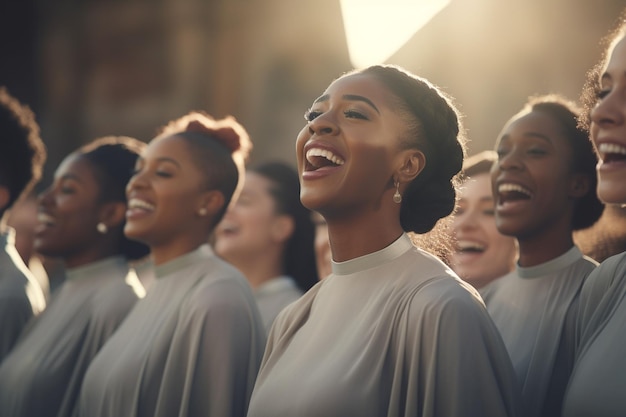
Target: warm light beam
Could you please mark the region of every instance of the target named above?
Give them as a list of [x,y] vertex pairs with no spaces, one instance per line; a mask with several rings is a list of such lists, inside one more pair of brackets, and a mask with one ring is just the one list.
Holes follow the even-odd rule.
[[439,12],[449,4],[451,0],[340,0],[341,9],[349,52],[351,62],[355,68],[362,68],[374,64],[383,63],[406,43],[414,34]]

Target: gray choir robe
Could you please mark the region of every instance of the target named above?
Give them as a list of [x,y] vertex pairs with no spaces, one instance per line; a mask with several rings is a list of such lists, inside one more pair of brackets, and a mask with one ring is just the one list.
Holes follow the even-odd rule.
[[79,415],[86,417],[192,417],[196,416],[223,417],[241,417],[245,415],[265,344],[265,331],[248,282],[235,268],[218,258],[207,244],[197,250],[155,267],[155,278],[145,298],[139,301],[126,320],[93,361],[86,375],[79,401]]
[[24,263],[15,247],[15,230],[7,227],[0,235],[0,364],[14,346],[26,324],[32,317],[43,311],[46,305],[45,295],[37,280]]
[[47,309],[31,322],[14,349],[0,367],[0,416],[23,417],[70,416],[74,413],[81,384],[88,365],[107,339],[115,330],[136,302],[137,296],[133,289],[124,280],[133,280],[126,261],[121,257],[113,257],[98,262],[68,270],[66,280],[54,295]]
[[518,416],[519,393],[512,366],[500,337],[476,291],[461,280],[438,259],[414,247],[408,235],[404,234],[387,248],[368,255],[332,265],[333,273],[280,313],[271,330],[262,365],[252,397],[248,417],[369,416],[409,417]]
[[563,417],[580,417],[584,416],[603,417],[622,417],[626,415],[626,252],[604,260],[589,276],[583,288],[580,299],[581,308],[577,321],[577,329],[580,336],[577,347],[575,364],[568,387],[563,406]]
[[264,283],[255,289],[254,294],[263,322],[265,329],[269,331],[275,319],[278,315],[286,306],[300,298],[303,294],[293,279],[287,276],[280,276]]
[[587,276],[598,265],[595,261],[583,256],[579,249],[574,246],[564,254],[543,264],[526,268],[517,266],[516,270],[497,280],[487,303],[488,310],[500,332],[508,350],[521,386],[526,417],[548,417],[559,416],[564,392],[573,366],[575,345],[575,319],[578,312],[580,291]]

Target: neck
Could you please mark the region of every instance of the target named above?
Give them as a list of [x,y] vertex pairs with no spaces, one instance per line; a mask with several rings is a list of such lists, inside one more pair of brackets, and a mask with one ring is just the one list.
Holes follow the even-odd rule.
[[572,233],[569,229],[566,233],[553,233],[546,235],[522,238],[518,238],[519,250],[519,255],[518,264],[523,267],[529,267],[538,265],[549,261],[556,258],[571,249],[574,245]]
[[391,216],[378,216],[378,218],[374,219],[363,216],[353,216],[339,219],[327,218],[329,239],[333,260],[337,262],[342,262],[372,253],[380,250],[386,247],[395,241],[403,232],[398,218]]
[[283,262],[282,257],[282,249],[279,251],[269,251],[257,252],[256,256],[248,253],[244,254],[235,258],[226,256],[225,259],[241,271],[249,282],[252,288],[256,288],[268,281],[284,274],[282,266]]

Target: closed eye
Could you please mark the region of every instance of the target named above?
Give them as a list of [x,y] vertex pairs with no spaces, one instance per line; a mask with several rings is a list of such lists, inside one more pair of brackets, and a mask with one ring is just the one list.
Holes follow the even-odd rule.
[[361,113],[357,111],[353,110],[346,110],[345,112],[344,110],[344,115],[349,118],[353,118],[365,120],[369,120],[368,117]]
[[322,112],[321,111],[317,111],[310,109],[309,109],[305,112],[304,116],[305,120],[309,121],[309,122],[313,120],[322,114]]

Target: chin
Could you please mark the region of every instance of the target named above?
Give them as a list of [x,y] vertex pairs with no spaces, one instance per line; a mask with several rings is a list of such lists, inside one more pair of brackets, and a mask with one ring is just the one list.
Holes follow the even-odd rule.
[[597,189],[599,199],[606,204],[626,204],[626,186],[623,184],[607,184],[604,186],[600,182]]

